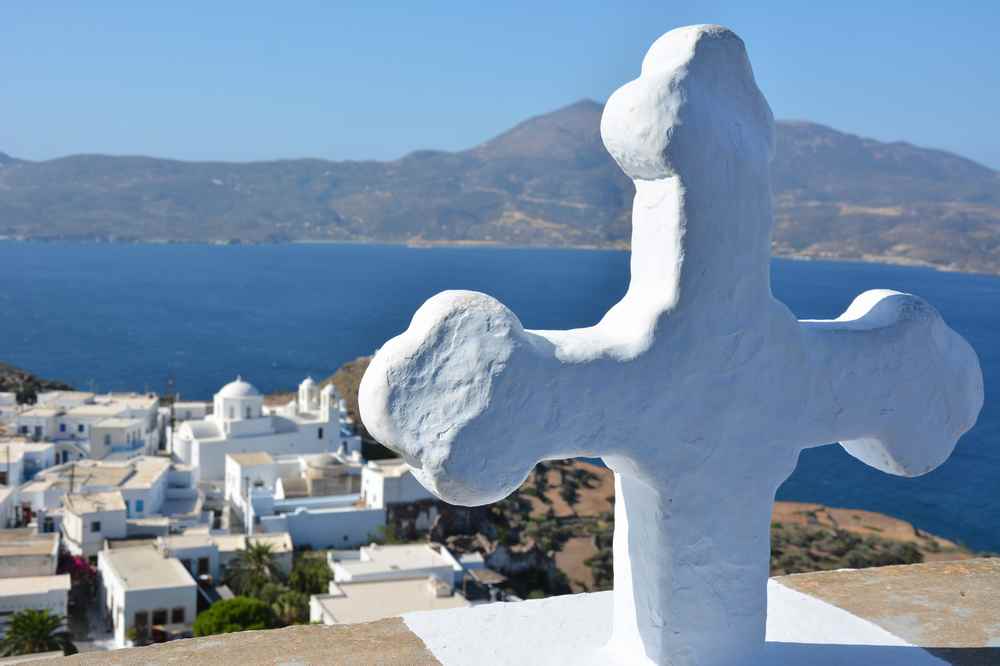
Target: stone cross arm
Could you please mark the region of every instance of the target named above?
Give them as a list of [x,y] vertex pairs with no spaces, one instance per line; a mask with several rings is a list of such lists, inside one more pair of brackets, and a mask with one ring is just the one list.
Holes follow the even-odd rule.
[[834,321],[798,321],[771,293],[769,281],[771,210],[769,163],[773,149],[773,120],[738,36],[719,26],[696,26],[668,32],[649,49],[639,77],[611,95],[600,125],[606,147],[635,184],[630,285],[626,294],[595,326],[567,331],[528,331],[504,305],[481,293],[451,291],[433,297],[416,312],[408,329],[379,350],[362,380],[359,399],[362,420],[376,439],[404,455],[419,480],[445,501],[472,506],[499,500],[517,488],[539,460],[583,456],[602,457],[616,475],[615,625],[608,658],[626,663],[745,664],[763,647],[771,504],[777,487],[793,471],[801,448],[839,441],[853,456],[888,473],[922,475],[946,459],[960,436],[974,424],[983,400],[982,378],[975,352],[923,299],[891,291],[865,291]]

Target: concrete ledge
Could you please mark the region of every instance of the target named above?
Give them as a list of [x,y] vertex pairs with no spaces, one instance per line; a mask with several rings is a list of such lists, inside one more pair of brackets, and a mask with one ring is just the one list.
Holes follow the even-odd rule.
[[[769,583],[768,646],[763,664],[809,664],[813,666],[841,666],[845,664],[981,666],[1000,664],[1000,559],[974,560],[804,574],[774,578]],[[303,666],[334,664],[440,664],[454,666],[486,664],[614,664],[616,656],[601,650],[610,632],[612,594],[597,593],[548,598],[542,600],[417,613],[366,624],[327,627],[315,625],[207,637],[112,652],[98,652],[54,659],[45,663],[133,665],[146,664],[219,664]]]
[[243,632],[176,641],[158,645],[107,652],[85,653],[45,662],[55,664],[116,665],[125,666],[183,664],[187,666],[237,664],[244,666],[280,665],[284,666],[357,665],[362,664],[385,665],[435,665],[439,663],[418,638],[408,629],[399,617],[366,624],[333,626],[307,625],[264,631]]

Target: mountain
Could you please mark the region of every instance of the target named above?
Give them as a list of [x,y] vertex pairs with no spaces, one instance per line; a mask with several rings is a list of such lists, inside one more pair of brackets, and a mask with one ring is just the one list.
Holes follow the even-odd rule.
[[[330,240],[431,243],[442,242],[483,242],[524,245],[626,247],[633,187],[604,149],[599,136],[600,104],[586,100],[528,120],[479,146],[461,152],[418,151],[391,162],[301,159],[251,163],[189,162],[141,157],[79,155],[39,162],[18,160],[0,153],[0,236],[43,239],[282,242],[293,240]],[[911,263],[955,270],[1000,273],[1000,173],[956,155],[900,143],[881,143],[807,122],[778,122],[777,153],[773,166],[776,222],[774,245],[778,255]]]

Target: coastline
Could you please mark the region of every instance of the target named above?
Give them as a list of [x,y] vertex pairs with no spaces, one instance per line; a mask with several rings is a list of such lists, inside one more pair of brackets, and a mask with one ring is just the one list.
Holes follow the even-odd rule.
[[[583,244],[563,244],[559,245],[537,244],[510,244],[486,240],[410,240],[402,241],[380,240],[316,239],[297,239],[285,241],[267,242],[232,240],[209,240],[205,241],[161,239],[76,239],[8,237],[0,236],[0,242],[35,244],[120,245],[176,246],[239,247],[245,246],[324,245],[401,247],[419,250],[447,249],[547,250],[626,252],[630,250],[630,243],[612,243],[603,245]],[[843,256],[833,254],[789,253],[772,248],[772,258],[810,262],[847,263],[881,265],[933,270],[937,272],[1000,278],[1000,268],[995,273],[963,269],[957,266],[937,264],[904,256],[886,255]]]

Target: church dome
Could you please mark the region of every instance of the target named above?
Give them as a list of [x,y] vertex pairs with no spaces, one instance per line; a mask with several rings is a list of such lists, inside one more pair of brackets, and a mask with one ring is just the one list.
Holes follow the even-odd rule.
[[304,380],[301,385],[304,386],[311,386],[315,385],[315,381],[311,376],[307,376]]
[[224,398],[239,398],[256,397],[260,396],[259,391],[251,384],[243,380],[242,377],[237,377],[236,380],[224,386],[217,395]]

